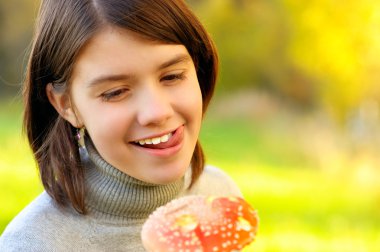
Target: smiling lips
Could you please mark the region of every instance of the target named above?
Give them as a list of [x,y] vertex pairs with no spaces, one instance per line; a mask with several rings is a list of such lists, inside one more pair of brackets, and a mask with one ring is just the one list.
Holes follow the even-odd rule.
[[184,126],[182,125],[174,131],[159,137],[151,138],[146,139],[137,141],[134,142],[135,145],[142,148],[153,149],[165,149],[174,147],[180,144],[183,138],[184,128]]

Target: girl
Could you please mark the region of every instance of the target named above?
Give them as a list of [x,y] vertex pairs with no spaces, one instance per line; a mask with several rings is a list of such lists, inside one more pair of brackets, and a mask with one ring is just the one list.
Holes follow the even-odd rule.
[[[41,6],[28,68],[24,93],[25,99],[24,126],[39,169],[45,191],[20,213],[8,226],[0,238],[0,251],[144,251],[140,239],[140,229],[148,215],[158,207],[177,197],[194,194],[222,196],[229,195],[241,196],[240,191],[228,176],[218,169],[204,164],[204,157],[198,138],[202,119],[213,93],[217,72],[217,56],[214,46],[203,27],[182,0],[43,0]],[[84,146],[78,148],[78,138]]]

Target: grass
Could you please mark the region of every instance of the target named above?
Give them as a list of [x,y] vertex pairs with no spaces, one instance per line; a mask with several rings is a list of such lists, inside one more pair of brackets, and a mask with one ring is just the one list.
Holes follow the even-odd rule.
[[[317,148],[316,142],[310,142],[304,145],[302,133],[294,126],[302,121],[289,119],[288,123],[281,117],[263,122],[237,118],[224,118],[212,117],[206,120],[202,129],[201,138],[209,162],[222,168],[233,177],[250,203],[258,210],[260,218],[260,227],[256,241],[243,251],[256,251],[290,251],[294,252],[301,251],[380,251],[380,175],[378,169],[374,168],[376,161],[371,155],[363,155],[354,159],[344,153],[338,153],[321,163],[308,150],[315,150],[316,156],[322,155],[329,156],[323,150],[331,152],[331,148],[321,147],[322,151],[312,148]],[[20,105],[16,102],[3,104],[0,109],[1,124],[0,129],[0,234],[11,219],[42,190],[35,165],[26,143],[20,134],[21,114]]]
[[14,216],[37,195],[42,191],[38,178],[38,174],[31,154],[25,140],[22,136],[21,131],[21,106],[18,101],[14,100],[13,101],[1,104],[0,109],[0,144],[1,148],[0,155],[0,234]]
[[236,118],[232,119],[212,119],[207,121],[203,128],[202,139],[210,162],[224,168],[235,180],[239,185],[248,201],[259,211],[260,223],[259,233],[255,242],[244,251],[364,251],[380,251],[380,184],[379,168],[373,166],[374,158],[370,156],[353,162],[355,158],[348,157],[347,153],[339,153],[336,158],[340,161],[323,162],[324,168],[302,149],[302,135],[294,125],[301,122],[298,120],[290,121],[288,125],[279,126],[280,120],[262,122]]

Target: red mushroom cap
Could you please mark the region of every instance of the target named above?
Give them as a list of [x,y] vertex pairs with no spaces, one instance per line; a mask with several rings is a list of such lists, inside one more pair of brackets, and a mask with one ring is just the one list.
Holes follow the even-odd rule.
[[239,251],[254,240],[257,232],[258,222],[257,212],[244,200],[238,197],[215,197],[193,196],[187,196],[171,201],[166,205],[159,208],[148,218],[143,227],[141,235],[144,247],[150,252],[178,252],[182,251],[191,252],[212,252],[216,251],[221,252]]

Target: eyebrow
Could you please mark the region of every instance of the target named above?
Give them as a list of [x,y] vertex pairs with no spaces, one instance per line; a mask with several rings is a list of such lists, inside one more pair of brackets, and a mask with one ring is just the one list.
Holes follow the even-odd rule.
[[[127,81],[134,78],[134,75],[122,74],[110,74],[112,75],[108,75],[100,76],[90,81],[87,85],[89,87],[95,86],[102,83],[107,82]],[[190,55],[186,54],[180,54],[167,61],[164,62],[158,66],[158,70],[162,70],[169,67],[177,64],[182,63],[190,62],[192,60],[191,59]]]
[[191,61],[191,58],[189,54],[180,54],[178,55],[177,55],[173,58],[161,64],[158,69],[161,70],[180,63],[185,63]]
[[113,75],[107,75],[98,77],[90,81],[87,85],[89,87],[97,86],[98,85],[102,83],[108,82],[112,82],[125,81],[129,80],[134,76],[128,75],[120,74],[117,74]]

